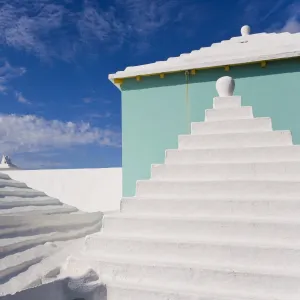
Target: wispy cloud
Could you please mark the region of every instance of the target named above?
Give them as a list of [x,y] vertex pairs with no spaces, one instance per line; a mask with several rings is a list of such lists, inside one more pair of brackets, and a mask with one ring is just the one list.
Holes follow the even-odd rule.
[[87,123],[82,122],[78,123],[68,122],[64,122],[56,120],[48,120],[32,115],[21,116],[13,115],[0,115],[0,148],[2,152],[10,154],[17,153],[36,152],[48,149],[56,149],[65,148],[82,145],[94,144],[119,147],[120,145],[120,134],[114,131],[92,127]]
[[300,32],[300,21],[299,19],[295,17],[291,17],[291,18],[287,20],[287,21],[284,25],[280,30],[282,32],[286,32],[295,33]]
[[73,1],[58,2],[54,0],[14,0],[6,1],[0,0],[0,43],[32,53],[46,59],[53,57],[69,60],[79,52],[86,47],[95,46],[95,42],[100,47],[106,45],[117,47],[128,41],[131,37],[135,40],[135,44],[144,44],[148,38],[167,25],[177,22],[183,17],[190,0],[186,0],[184,6],[180,0],[112,0],[109,6],[101,6],[97,0],[84,0],[80,11]]
[[87,115],[87,119],[91,119],[89,120],[96,119],[101,119],[108,118],[112,117],[112,113],[108,112],[104,112],[106,113],[91,113]]
[[17,101],[24,104],[31,104],[31,102],[27,99],[25,98],[21,92],[16,91],[15,94]]
[[295,33],[300,32],[300,4],[297,2],[294,3],[288,7],[287,12],[288,17],[286,21],[283,26],[279,28],[279,31],[282,32],[286,32]]
[[250,1],[244,0],[240,0],[239,3],[240,7],[244,12],[242,16],[244,22],[249,23],[258,24],[262,24],[265,28],[267,32],[288,32],[293,33],[300,32],[300,8],[299,1],[289,1],[288,5],[286,0],[264,0],[266,1],[256,0]]
[[86,97],[82,99],[83,102],[87,104],[94,102],[94,99],[90,97]]
[[60,28],[61,29],[64,12],[64,7],[61,5],[53,4],[49,1],[45,0],[39,1],[26,0],[24,1],[12,0],[2,5],[0,9],[0,40],[2,43],[12,47],[34,53],[45,58],[51,50],[49,46],[49,42],[47,39],[51,33]]
[[26,71],[26,69],[21,67],[12,67],[9,63],[8,61],[4,60],[4,61],[0,59],[0,65],[1,63],[0,70],[0,92],[2,93],[6,93],[9,88],[9,84],[12,79],[22,76]]

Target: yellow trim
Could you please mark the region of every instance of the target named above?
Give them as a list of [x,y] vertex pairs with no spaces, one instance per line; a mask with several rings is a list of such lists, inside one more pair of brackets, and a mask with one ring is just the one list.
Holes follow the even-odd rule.
[[[256,61],[244,63],[239,63],[232,65],[231,66],[240,66],[251,65],[263,62],[274,61],[282,61],[295,59],[299,59],[300,57],[300,56],[294,56],[296,57],[291,57],[275,59],[270,59],[267,61]],[[228,67],[230,71],[230,66],[219,65],[220,66],[215,66],[200,68],[194,70],[196,71],[221,68],[227,69]],[[174,74],[179,73],[187,71],[183,69],[184,70],[181,70],[166,72],[163,74]],[[115,80],[122,80],[132,78],[137,78],[142,76],[133,77],[131,76],[128,77],[116,78],[114,80],[115,83]],[[157,76],[161,73],[154,73],[150,74],[146,74],[142,75],[144,77]]]
[[141,81],[141,76],[137,76],[136,79],[137,81]]
[[267,63],[266,61],[262,61],[260,64],[262,68],[266,67]]
[[194,70],[191,70],[191,75],[196,75],[196,69],[192,69]]
[[114,78],[114,83],[117,84],[123,84],[124,80],[121,78],[116,78],[115,80]]
[[162,74],[161,72],[160,77],[162,80],[165,76],[165,74],[163,73]]
[[224,67],[225,71],[230,71],[230,65],[229,67],[228,65]]

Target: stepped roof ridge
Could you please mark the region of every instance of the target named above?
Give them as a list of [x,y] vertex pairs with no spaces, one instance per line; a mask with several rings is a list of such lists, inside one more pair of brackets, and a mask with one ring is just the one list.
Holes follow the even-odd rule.
[[0,163],[0,169],[20,169],[14,164],[13,164],[9,156],[3,155]]
[[[72,206],[62,203],[57,199],[49,196],[42,192],[30,188],[26,184],[12,179],[4,173],[0,173],[0,224],[1,228],[0,241],[0,277],[2,281],[0,284],[0,297],[9,294],[13,294],[26,288],[32,284],[40,280],[50,272],[60,267],[61,263],[66,259],[70,252],[82,245],[84,237],[92,233],[99,231],[102,225],[102,221],[103,213],[99,212],[91,213],[83,212]],[[27,267],[26,271],[23,266]]]
[[120,79],[138,76],[147,76],[155,74],[168,73],[176,72],[195,69],[201,69],[232,65],[244,64],[272,60],[291,58],[300,56],[300,33],[296,33],[292,34],[287,32],[281,33],[264,33],[250,34],[250,27],[246,25],[242,27],[240,36],[234,37],[230,39],[215,43],[208,47],[203,47],[188,53],[184,53],[177,57],[171,57],[164,61],[160,61],[138,66],[131,66],[122,71],[117,72],[109,75],[109,79],[118,85]]

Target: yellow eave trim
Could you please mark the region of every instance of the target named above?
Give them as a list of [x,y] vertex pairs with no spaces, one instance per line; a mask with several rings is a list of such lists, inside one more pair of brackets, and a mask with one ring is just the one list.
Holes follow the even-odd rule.
[[[234,66],[251,65],[255,64],[259,64],[262,68],[266,67],[268,61],[277,61],[290,60],[300,58],[296,56],[294,57],[281,58],[275,59],[271,59],[267,60],[250,62],[244,63],[240,63],[229,65],[224,65],[208,67],[205,67],[197,69],[192,69],[191,72],[192,75],[195,75],[197,71],[211,69],[223,68],[226,71],[230,71],[230,68]],[[156,76],[160,76],[160,78],[164,78],[166,74],[174,74],[187,71],[188,70],[181,69],[183,70],[169,71],[171,72],[158,73],[144,74],[138,75],[119,78],[114,78],[113,80],[117,85],[117,83],[122,84],[124,80],[125,79],[136,78],[137,81],[140,81],[142,76],[145,77]]]

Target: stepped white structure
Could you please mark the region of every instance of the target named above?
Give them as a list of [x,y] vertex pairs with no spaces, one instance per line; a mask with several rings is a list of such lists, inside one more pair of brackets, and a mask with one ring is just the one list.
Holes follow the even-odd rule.
[[74,207],[61,203],[59,200],[49,197],[44,193],[29,188],[23,183],[13,180],[7,175],[0,173],[0,295],[13,294],[30,286],[38,285],[42,283],[41,278],[49,276],[58,269],[70,253],[82,245],[85,236],[100,230],[102,221],[102,213],[85,213],[80,211]]
[[136,197],[123,199],[121,212],[105,216],[102,232],[87,237],[82,253],[69,258],[60,276],[79,276],[90,269],[97,273],[87,285],[94,286],[98,284],[105,285],[107,291],[95,290],[93,297],[84,299],[132,300],[300,300],[300,147],[293,145],[291,133],[287,131],[272,131],[271,118],[254,118],[251,107],[241,107],[241,97],[232,95],[234,84],[229,77],[218,80],[217,88],[221,96],[214,99],[213,108],[206,111],[205,122],[192,124],[191,134],[179,136],[179,147],[175,150],[167,150],[165,164],[152,166],[152,179],[137,182]]
[[18,169],[18,167],[12,163],[11,159],[9,159],[11,158],[5,155],[3,155],[0,163],[0,169]]

